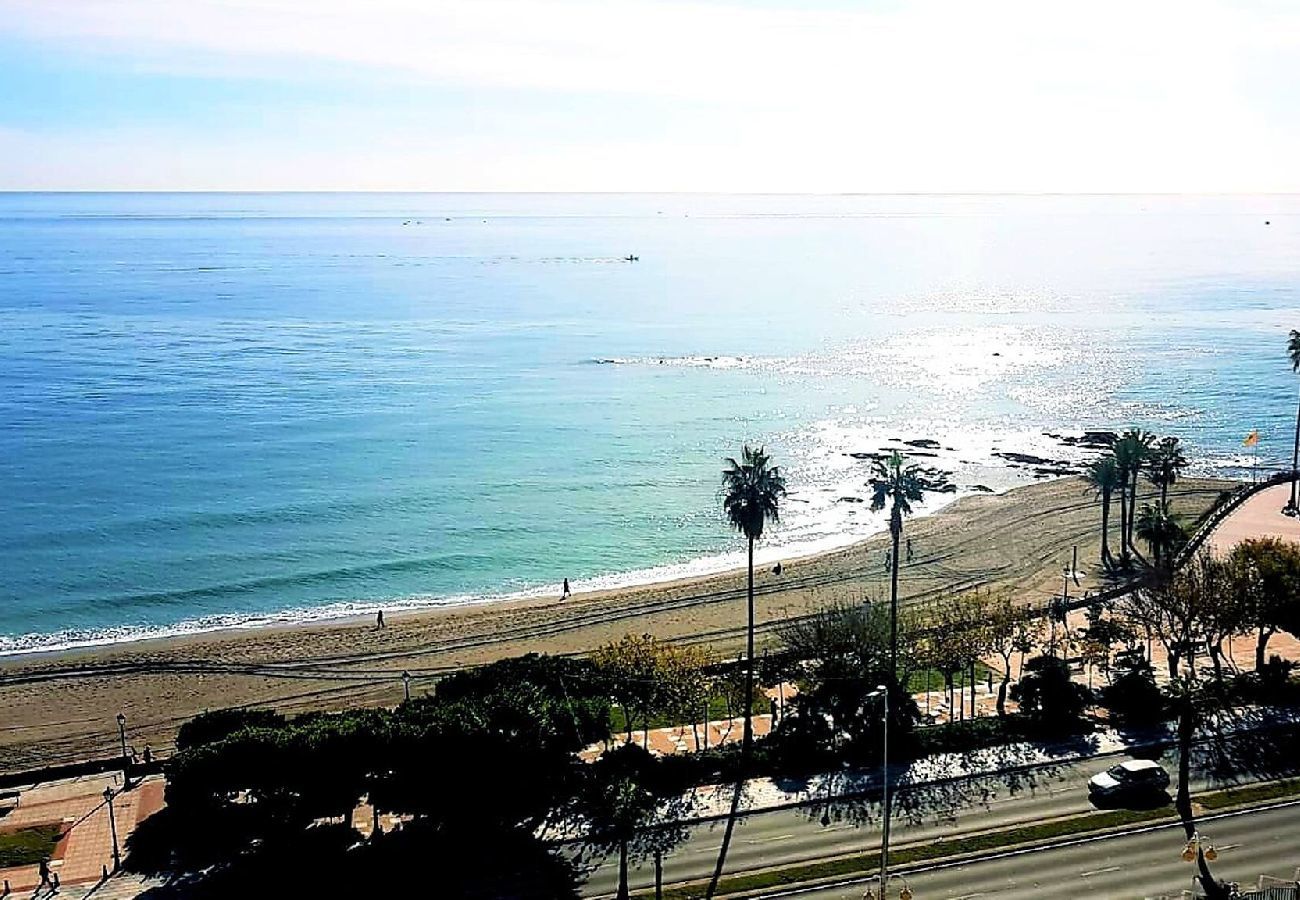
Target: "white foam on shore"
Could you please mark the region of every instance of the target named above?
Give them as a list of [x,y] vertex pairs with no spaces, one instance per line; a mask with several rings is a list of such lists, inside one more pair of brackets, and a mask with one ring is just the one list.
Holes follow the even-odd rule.
[[[1014,451],[1077,464],[1093,451],[1064,445],[1039,431],[1008,428],[1006,422],[955,431],[950,424],[920,420],[905,423],[865,420],[858,410],[845,409],[842,416],[821,421],[799,430],[772,436],[771,446],[789,463],[785,468],[790,487],[781,522],[765,535],[754,556],[760,566],[804,558],[848,546],[885,530],[887,514],[869,510],[871,461],[850,455],[900,449],[912,464],[947,471],[956,491],[930,494],[914,511],[914,515],[930,515],[963,496],[985,492],[977,485],[996,493],[1039,480],[1029,469],[1015,466],[993,455],[995,451]],[[556,595],[558,585],[540,585],[509,592],[445,596],[422,595],[342,601],[261,613],[212,615],[161,626],[129,626],[91,631],[65,631],[0,638],[0,656],[37,654],[217,632],[316,624],[374,616],[378,612],[408,612]],[[744,545],[737,539],[733,549],[657,566],[607,573],[571,581],[577,592],[617,589],[694,578],[741,568],[745,563]],[[909,446],[903,442],[921,439],[938,442],[938,448]]]

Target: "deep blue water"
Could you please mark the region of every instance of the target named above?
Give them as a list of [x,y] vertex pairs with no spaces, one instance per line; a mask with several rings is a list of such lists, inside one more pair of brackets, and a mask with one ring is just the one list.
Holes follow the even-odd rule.
[[1284,354],[1287,329],[1300,326],[1300,197],[839,197],[591,195],[0,195],[0,651],[176,630],[553,589],[565,575],[583,586],[721,566],[736,546],[716,511],[720,461],[747,440],[766,443],[788,468],[795,491],[768,555],[846,542],[879,526],[867,510],[838,498],[862,493],[865,465],[845,455],[896,439],[937,438],[959,484],[1007,487],[1028,477],[995,464],[993,449],[1062,453],[1041,432],[1135,424],[1185,438],[1203,471],[1242,471],[1242,435],[1259,427],[1265,467],[1287,457],[1298,382]]

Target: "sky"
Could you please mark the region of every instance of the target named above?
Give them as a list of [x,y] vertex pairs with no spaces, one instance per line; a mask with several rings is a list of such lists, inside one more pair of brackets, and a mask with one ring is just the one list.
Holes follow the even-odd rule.
[[905,192],[1300,192],[1300,1],[1268,0],[499,0],[0,0],[0,190],[368,190]]

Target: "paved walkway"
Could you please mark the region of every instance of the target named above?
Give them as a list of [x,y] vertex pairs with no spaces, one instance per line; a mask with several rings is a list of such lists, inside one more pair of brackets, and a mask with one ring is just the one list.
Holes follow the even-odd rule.
[[[123,792],[120,772],[97,775],[33,785],[20,789],[17,806],[0,819],[0,830],[11,831],[43,825],[59,825],[64,831],[51,854],[51,869],[64,887],[58,896],[79,897],[87,892],[74,890],[79,886],[93,886],[101,881],[105,867],[113,869],[113,845],[108,806],[103,795],[106,788],[114,791],[113,816],[120,851],[124,853],[125,842],[140,822],[163,807],[164,782],[161,776],[152,776]],[[33,865],[0,869],[0,875],[14,893],[32,891],[39,883],[38,866]],[[106,894],[102,888],[95,896]]]
[[1209,536],[1207,544],[1216,553],[1228,552],[1239,543],[1247,538],[1273,537],[1300,543],[1300,519],[1283,515],[1281,510],[1290,500],[1290,484],[1281,484],[1264,489],[1250,497],[1220,523]]

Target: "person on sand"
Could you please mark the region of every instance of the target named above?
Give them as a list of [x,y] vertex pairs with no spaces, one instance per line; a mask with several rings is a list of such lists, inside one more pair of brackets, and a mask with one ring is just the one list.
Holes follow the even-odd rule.
[[773,574],[777,576],[781,575],[783,571],[783,567],[782,562],[778,561],[772,570]]
[[566,576],[563,580],[561,600],[568,599],[571,595],[571,591],[569,581]]
[[385,626],[384,618],[384,614],[382,610],[377,611],[376,626],[377,629],[383,629]]
[[913,547],[911,538],[907,538],[906,543],[906,561],[910,564],[913,560]]

